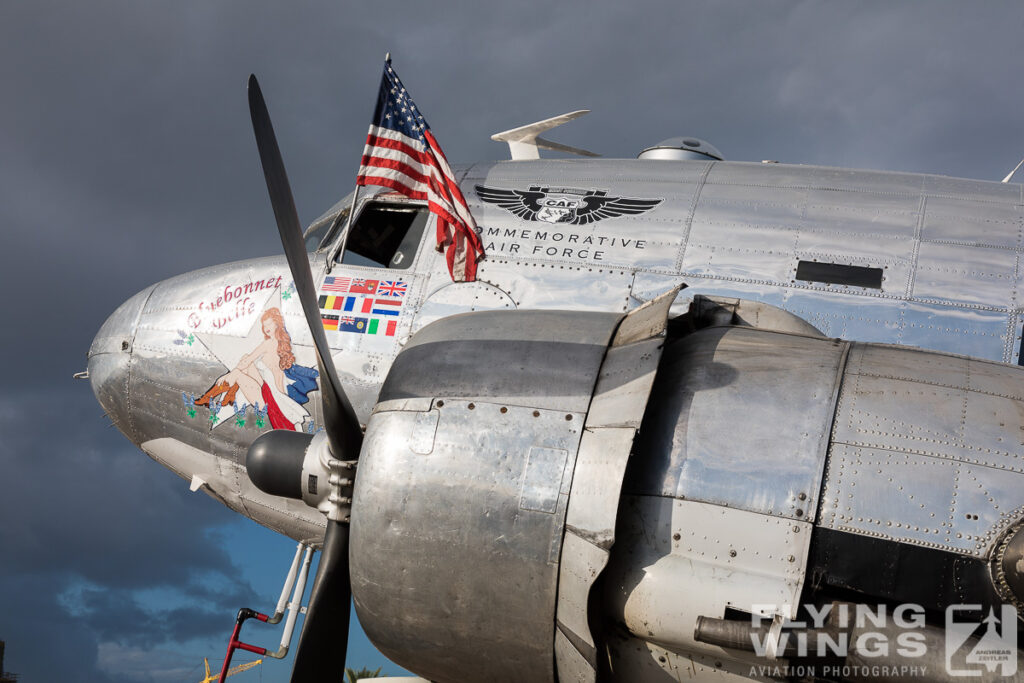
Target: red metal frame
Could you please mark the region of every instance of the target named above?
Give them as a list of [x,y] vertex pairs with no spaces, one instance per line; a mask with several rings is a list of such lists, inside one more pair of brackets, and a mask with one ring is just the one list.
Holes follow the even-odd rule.
[[255,618],[263,622],[267,622],[269,618],[267,615],[260,613],[248,608],[241,608],[238,613],[219,678],[217,683],[224,683],[235,650],[240,649],[258,654],[262,656],[267,654],[267,649],[245,643],[239,640],[240,631],[242,625],[247,619]]

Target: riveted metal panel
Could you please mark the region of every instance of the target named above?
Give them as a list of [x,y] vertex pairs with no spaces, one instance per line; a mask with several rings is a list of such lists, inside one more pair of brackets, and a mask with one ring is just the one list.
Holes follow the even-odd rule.
[[[703,329],[666,348],[637,443],[635,473],[628,485],[631,492],[707,502],[772,515],[806,520],[814,517],[833,410],[846,344],[838,341],[737,327]],[[737,428],[737,415],[742,416],[742,428]]]
[[1021,185],[1017,183],[1005,183],[931,175],[921,176],[922,190],[927,195],[978,201],[982,200],[995,204],[1021,204]]
[[[443,318],[463,313],[487,310],[511,310],[517,307],[508,294],[487,282],[479,281],[468,283],[454,283],[446,280],[441,287],[427,296],[417,313],[412,328],[413,332],[417,332],[427,324]],[[485,277],[484,273],[480,272],[479,277]]]
[[[389,658],[431,680],[554,681],[554,623],[558,562],[557,549],[564,530],[563,472],[572,469],[583,425],[583,414],[440,397],[431,411],[439,414],[433,450],[424,456],[412,449],[420,423],[419,414],[401,411],[375,412],[368,425],[353,496],[350,557],[354,601],[361,623],[374,644]],[[555,480],[539,477],[529,464],[538,453]],[[564,468],[555,475],[559,459],[564,459]]]
[[[913,260],[915,242],[912,235],[898,232],[877,234],[861,226],[842,223],[823,223],[817,224],[806,224],[800,230],[797,252],[804,259],[826,261],[833,260],[838,262],[842,258],[844,262],[857,265],[867,264],[879,267],[884,264],[891,264]],[[908,269],[911,264],[906,264],[903,269]]]
[[943,242],[963,245],[999,247],[1015,249],[1021,247],[1021,228],[1024,217],[1021,206],[1010,204],[1002,205],[985,202],[945,197],[927,197],[921,235],[921,239],[927,242]]
[[[946,305],[908,301],[903,306],[903,327],[896,341],[900,344],[965,355],[987,360],[1008,362],[1012,360],[1017,345],[1012,343],[1011,334],[1017,331],[1011,327],[1011,316],[1005,311],[998,311],[958,307],[954,308]],[[894,341],[876,337],[860,339],[864,341]]]
[[[962,357],[910,351],[891,347],[862,347],[858,346],[858,354],[852,354],[844,384],[833,436],[833,442],[876,447],[901,452],[927,452],[936,456],[1000,469],[1024,472],[1024,453],[1019,453],[1019,439],[1014,426],[1024,426],[1019,410],[1023,406],[1019,382],[1024,379],[1024,371],[1015,366],[990,364]],[[979,365],[986,368],[979,371],[976,386],[971,371]]]
[[[909,173],[858,170],[819,166],[778,164],[763,164],[731,161],[727,163],[716,163],[708,175],[707,184],[728,184],[785,188],[829,189],[887,194],[919,194],[922,186],[922,176]],[[1000,185],[997,183],[978,183],[978,185]]]
[[999,533],[1015,520],[1024,506],[1024,456],[1020,434],[1024,431],[1024,368],[973,359],[890,347],[855,345],[850,357],[837,410],[823,498],[823,526],[922,546],[986,557]]
[[742,229],[726,229],[710,225],[712,229],[691,234],[682,263],[682,271],[684,275],[694,274],[707,276],[773,282],[789,282],[796,266],[794,253],[798,234],[796,230],[786,231],[749,225]]
[[621,514],[621,537],[613,550],[603,587],[610,618],[623,622],[628,630],[638,638],[680,652],[718,655],[726,660],[754,661],[753,656],[694,641],[694,626],[698,616],[722,617],[727,607],[769,616],[779,614],[791,619],[796,614],[803,582],[812,524],[695,502],[652,496],[624,496]]
[[480,276],[508,293],[515,305],[521,309],[539,309],[564,308],[570,300],[575,311],[626,311],[629,299],[629,291],[633,276],[632,272],[621,268],[592,265],[578,265],[524,264],[519,262],[488,258],[486,269]]
[[893,343],[961,354],[984,359],[1007,362],[1014,361],[1017,350],[1016,329],[1012,327],[1012,316],[1005,311],[989,310],[877,297],[842,297],[816,292],[795,290],[787,293],[782,307],[812,323],[826,335],[865,342]]
[[922,242],[919,247],[918,264],[912,294],[913,298],[918,300],[956,302],[992,307],[1005,307],[1011,305],[1011,296],[1016,280],[1017,253],[1000,249]]
[[746,228],[752,226],[783,231],[791,231],[800,225],[807,196],[807,190],[734,185],[727,185],[708,183],[702,189],[694,215],[689,241],[707,241],[719,230],[726,230],[730,227]]
[[898,338],[902,330],[905,301],[895,298],[855,296],[851,293],[843,296],[825,292],[802,289],[787,292],[782,307],[812,324],[826,336],[860,340],[890,342]]
[[919,211],[920,201],[918,193],[893,194],[889,192],[877,192],[828,190],[814,189],[807,192],[807,204],[803,224],[809,227],[827,228],[831,226],[849,234],[869,235],[887,240],[913,238],[919,221]]
[[1021,472],[1013,472],[922,454],[836,444],[829,456],[835,459],[835,467],[830,463],[825,502],[827,515],[823,519],[826,527],[910,544],[986,558],[1001,532],[1019,518],[1024,501]]

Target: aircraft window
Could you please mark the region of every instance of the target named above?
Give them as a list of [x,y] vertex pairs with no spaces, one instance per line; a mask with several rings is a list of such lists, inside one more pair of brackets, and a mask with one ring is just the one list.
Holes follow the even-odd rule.
[[304,233],[304,237],[305,247],[308,252],[314,252],[321,248],[336,235],[338,226],[343,227],[348,215],[350,209],[346,207],[338,214],[329,215],[321,218],[308,227]]
[[332,206],[322,215],[311,223],[303,234],[306,250],[310,252],[319,251],[323,249],[338,236],[339,229],[344,227],[346,220],[351,209],[354,191],[348,194]]
[[342,262],[346,264],[405,269],[411,267],[429,216],[428,208],[419,206],[389,204],[381,202],[372,202],[362,210],[352,226],[346,241]]
[[877,289],[882,289],[883,269],[832,263],[800,261],[797,268],[795,279],[805,281],[854,286]]

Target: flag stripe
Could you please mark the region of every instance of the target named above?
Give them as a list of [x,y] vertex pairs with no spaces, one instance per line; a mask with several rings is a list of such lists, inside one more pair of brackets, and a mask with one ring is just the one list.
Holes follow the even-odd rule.
[[412,190],[409,186],[404,184],[400,181],[393,177],[378,175],[368,175],[361,172],[357,179],[357,184],[362,185],[375,185],[387,187],[404,195],[411,199],[418,200],[426,200],[427,196],[425,192]]
[[390,150],[397,154],[401,154],[425,167],[431,164],[430,158],[414,146],[416,142],[397,134],[389,136],[390,131],[386,132],[380,131],[375,133],[372,126],[371,131],[368,135],[363,159],[369,155],[376,156],[383,156],[386,150]]

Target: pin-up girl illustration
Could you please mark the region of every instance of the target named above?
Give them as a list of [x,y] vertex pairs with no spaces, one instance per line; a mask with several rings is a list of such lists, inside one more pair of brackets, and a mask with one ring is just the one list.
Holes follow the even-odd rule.
[[196,405],[209,405],[211,400],[222,396],[219,402],[223,406],[234,405],[241,394],[244,401],[254,405],[261,402],[265,405],[272,428],[294,430],[301,429],[303,422],[310,415],[303,405],[308,402],[308,393],[318,388],[316,380],[318,373],[315,369],[296,364],[289,335],[279,308],[274,307],[266,309],[259,320],[264,338],[254,349],[242,356],[235,367],[220,377],[204,395],[195,401]]

